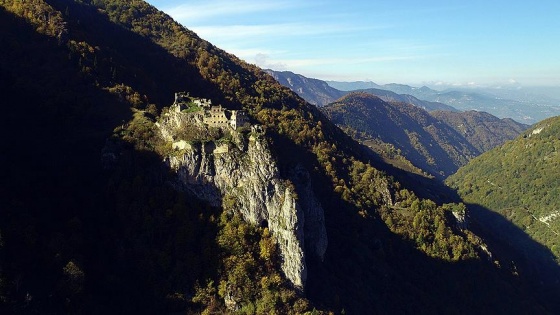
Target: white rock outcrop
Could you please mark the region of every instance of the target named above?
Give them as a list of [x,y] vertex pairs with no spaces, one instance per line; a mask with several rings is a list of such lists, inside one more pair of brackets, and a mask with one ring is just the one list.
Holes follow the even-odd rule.
[[[255,128],[248,140],[240,140],[238,144],[230,143],[228,151],[223,149],[224,143],[218,146],[213,142],[191,144],[180,156],[175,155],[169,156],[166,160],[170,168],[176,172],[177,178],[175,185],[180,189],[191,193],[215,206],[221,206],[224,199],[235,200],[234,209],[248,222],[256,225],[267,226],[277,241],[282,259],[281,266],[286,278],[297,288],[303,291],[307,275],[306,262],[306,245],[309,252],[322,260],[327,247],[327,238],[322,207],[314,195],[308,173],[301,165],[294,169],[293,185],[287,184],[287,180],[281,178],[280,173],[265,136]],[[167,130],[162,133],[169,135],[171,131]]]

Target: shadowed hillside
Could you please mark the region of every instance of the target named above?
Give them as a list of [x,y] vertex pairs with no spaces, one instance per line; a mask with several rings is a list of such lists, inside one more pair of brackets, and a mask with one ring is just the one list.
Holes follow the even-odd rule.
[[540,122],[515,139],[480,156],[469,163],[448,179],[448,184],[457,189],[465,201],[478,204],[492,210],[514,224],[537,241],[549,248],[555,256],[556,261],[560,257],[559,238],[558,233],[560,226],[558,207],[560,203],[559,195],[560,180],[556,171],[559,165],[558,151],[560,147],[558,136],[560,128],[560,120],[557,116]]
[[[455,198],[443,189],[439,200],[420,199],[412,186],[399,183],[388,173],[391,169],[374,158],[315,109],[260,70],[209,44],[143,1],[107,0],[77,1],[47,0],[14,1],[0,0],[0,90],[3,94],[2,130],[8,149],[2,157],[0,232],[0,312],[5,313],[230,313],[388,313],[556,313],[557,303],[543,298],[531,279],[509,267],[496,267],[495,261],[510,261],[513,256],[506,252],[489,259],[484,241],[463,225],[464,205],[440,202]],[[264,221],[257,225],[241,220],[239,203],[231,199],[204,200],[175,185],[180,174],[169,165],[170,158],[193,154],[174,149],[158,127],[177,91],[184,91],[230,109],[246,109],[251,123],[262,127],[260,141],[270,146],[271,160],[250,165],[257,171],[277,164],[278,181],[301,202],[313,199],[301,193],[309,190],[323,209],[328,245],[322,261],[305,247],[307,283],[303,291],[290,284],[280,265],[287,258],[280,254],[277,238]],[[234,143],[232,139],[217,136],[203,141],[209,147],[216,143]],[[231,166],[245,163],[241,153]],[[257,135],[241,130],[250,142]]]
[[453,129],[431,116],[425,111],[413,105],[401,103],[387,103],[372,95],[364,93],[354,93],[346,96],[324,108],[324,112],[330,117],[332,121],[340,126],[350,128],[361,140],[378,139],[391,145],[416,166],[440,178],[446,177],[479,153],[475,148]]
[[475,111],[457,112],[436,111],[429,113],[438,119],[445,122],[466,138],[471,144],[481,152],[485,152],[495,147],[504,144],[507,140],[512,140],[521,134],[528,126],[507,118],[501,119],[487,113]]

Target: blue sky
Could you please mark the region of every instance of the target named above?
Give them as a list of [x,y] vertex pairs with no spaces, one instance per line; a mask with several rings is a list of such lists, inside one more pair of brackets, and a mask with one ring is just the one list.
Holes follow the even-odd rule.
[[292,71],[313,78],[344,81],[369,80],[379,83],[430,84],[481,85],[517,83],[524,85],[560,85],[560,0],[516,1],[464,1],[370,1],[266,0],[256,1],[238,0],[147,0],[153,5],[215,45],[249,62],[264,68]]

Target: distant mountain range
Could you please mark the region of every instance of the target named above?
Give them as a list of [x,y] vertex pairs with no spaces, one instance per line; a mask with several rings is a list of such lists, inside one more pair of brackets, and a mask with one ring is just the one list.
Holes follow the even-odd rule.
[[[272,76],[281,84],[289,88],[310,103],[317,106],[321,107],[333,102],[339,98],[349,93],[349,91],[332,87],[326,81],[310,78],[288,71],[276,71],[268,69],[264,71]],[[409,103],[430,111],[433,110],[444,110],[457,111],[456,109],[448,105],[439,102],[423,101],[407,93],[399,94],[391,91],[387,89],[383,89],[379,86],[371,82],[358,82],[357,86],[361,87],[352,90],[360,90],[377,96],[385,101],[392,102],[394,101],[399,102]],[[349,82],[348,87],[353,85]]]
[[375,95],[385,101],[390,102],[401,102],[411,104],[426,110],[428,111],[441,110],[456,112],[459,111],[453,107],[440,102],[425,101],[406,93],[400,94],[387,90],[375,88],[368,88],[370,89],[356,90],[361,91],[371,94]]
[[[394,164],[415,173],[414,166],[438,178],[450,175],[472,158],[509,140],[513,139],[525,130],[528,126],[507,118],[501,119],[485,112],[469,111],[463,113],[448,105],[437,102],[423,101],[407,93],[413,93],[426,96],[437,92],[425,86],[419,89],[404,85],[392,84],[385,86],[403,94],[373,87],[378,85],[371,82],[344,83],[340,85],[345,88],[362,87],[354,92],[341,91],[329,86],[323,81],[309,78],[287,71],[280,72],[265,70],[280,83],[288,87],[309,102],[321,106],[323,111],[338,125],[359,141],[363,143]],[[345,96],[335,101],[341,94]]]
[[347,92],[339,90],[330,86],[324,81],[316,79],[304,77],[304,76],[287,71],[276,71],[268,69],[264,71],[269,74],[277,80],[281,84],[289,88],[311,104],[318,106],[323,106],[330,103],[348,93]]
[[376,88],[380,89],[384,87],[382,86],[370,81],[351,81],[347,82],[343,81],[330,81],[328,80],[326,81],[329,86],[333,87],[342,91],[352,91],[365,89]]
[[549,117],[560,115],[560,92],[555,93],[555,89],[544,89],[528,88],[526,93],[521,87],[515,89],[493,88],[448,88],[442,91],[435,90],[425,86],[419,88],[401,84],[392,84],[378,85],[372,82],[348,82],[326,81],[331,86],[338,89],[348,91],[370,88],[387,90],[400,94],[408,94],[422,100],[443,103],[460,110],[474,110],[487,112],[501,118],[510,118],[525,124],[532,124]]
[[265,70],[282,84],[288,87],[312,104],[319,106],[324,106],[351,91],[365,91],[375,95],[386,101],[399,101],[413,104],[429,111],[436,110],[466,111],[473,110],[487,112],[500,118],[510,118],[524,124],[530,125],[552,116],[560,115],[560,88],[523,88],[518,86],[508,87],[482,88],[472,88],[445,86],[445,90],[439,91],[426,86],[418,87],[394,83],[381,85],[368,81],[345,82],[335,81],[323,81],[316,79],[312,79],[287,71],[280,72],[271,70]]

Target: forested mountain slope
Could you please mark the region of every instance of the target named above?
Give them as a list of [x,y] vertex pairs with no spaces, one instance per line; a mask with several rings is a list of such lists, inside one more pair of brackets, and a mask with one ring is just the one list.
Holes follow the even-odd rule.
[[473,111],[458,112],[440,111],[433,111],[430,114],[440,120],[443,121],[453,128],[469,141],[473,146],[481,152],[485,152],[495,147],[503,144],[507,141],[515,138],[528,128],[528,126],[517,122],[511,119],[507,118],[500,119],[492,115],[485,112]]
[[[380,169],[369,153],[325,118],[323,114],[257,68],[211,45],[143,1],[111,0],[72,1],[54,0],[0,0],[0,71],[3,113],[1,126],[7,153],[1,155],[0,270],[0,312],[5,313],[246,313],[431,313],[476,313],[491,312],[554,313],[559,309],[555,301],[541,298],[538,283],[508,267],[496,268],[496,262],[511,260],[507,254],[489,257],[484,242],[467,228],[462,204],[444,204],[455,198],[451,193],[438,200],[424,200]],[[307,279],[302,287],[292,281],[283,265],[290,257],[279,244],[295,221],[251,222],[243,214],[247,202],[219,194],[217,177],[227,180],[229,174],[211,174],[224,165],[239,175],[243,170],[272,176],[273,182],[255,193],[280,203],[291,218],[315,199],[322,206],[328,243],[321,261],[306,241],[302,248]],[[184,91],[230,109],[245,109],[253,125],[259,125],[263,133],[239,130],[241,140],[214,132],[192,134],[183,129],[170,142],[161,131],[176,91]],[[190,163],[198,158],[213,159],[214,168],[204,169]],[[228,145],[230,159],[218,160],[215,147]],[[213,200],[195,193],[196,184],[217,194]],[[188,152],[173,148],[175,140],[190,148]],[[184,163],[176,169],[173,158]]]
[[470,159],[480,154],[475,148],[451,127],[429,115],[425,110],[410,104],[400,103],[388,103],[373,95],[363,92],[350,94],[322,109],[332,121],[341,126],[350,128],[365,142],[368,138],[377,139],[392,145],[416,166],[435,176],[442,178],[451,174]]
[[[460,112],[450,106],[441,103],[424,101],[407,94],[398,94],[390,91],[377,88],[370,88],[355,91],[374,95],[391,104],[400,103],[412,104],[429,112],[434,117],[450,126],[469,142],[479,153],[484,152],[502,144],[506,141],[514,138],[528,127],[509,118],[500,119],[488,113],[475,111]],[[301,75],[286,71],[265,70],[270,74],[280,83],[293,91],[312,104],[322,106],[333,102],[343,95],[354,92],[348,91],[340,91],[328,86],[325,81],[307,78]],[[357,133],[351,133],[379,154],[389,159],[394,164],[416,172],[409,162],[394,149],[394,147],[400,148],[400,144],[389,142],[384,142],[379,139],[365,139]],[[435,91],[426,88],[420,88],[431,93]],[[418,159],[414,157],[416,166],[420,166]],[[423,168],[427,171],[432,171],[429,169]]]
[[[493,211],[514,224],[520,229],[548,248],[555,257],[551,255],[543,258],[533,255],[531,251],[526,249],[532,260],[545,259],[558,261],[560,254],[560,239],[559,235],[560,227],[560,214],[558,210],[560,206],[560,178],[558,171],[560,160],[558,154],[560,147],[560,117],[554,117],[538,123],[515,139],[480,156],[470,162],[447,180],[448,184],[457,190],[466,202],[481,205]],[[498,226],[492,226],[491,222],[487,222],[487,228],[504,239],[511,238]],[[525,246],[521,243],[516,243],[512,235],[510,242],[520,247]],[[544,266],[534,266],[544,270]]]

